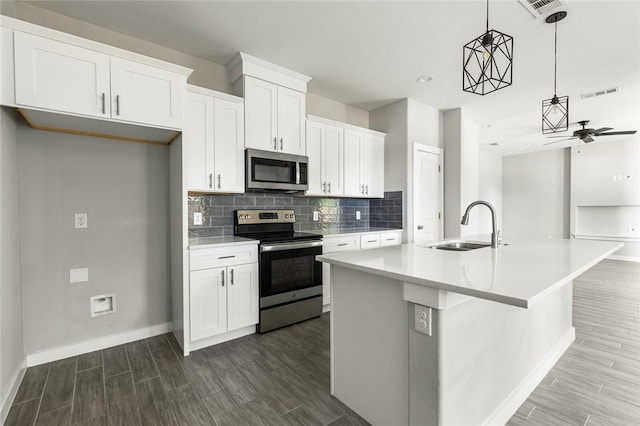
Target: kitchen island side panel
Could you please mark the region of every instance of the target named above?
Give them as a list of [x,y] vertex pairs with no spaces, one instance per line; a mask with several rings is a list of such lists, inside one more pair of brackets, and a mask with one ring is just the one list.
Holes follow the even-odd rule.
[[409,388],[408,379],[408,305],[402,298],[402,286],[397,281],[332,265],[331,269],[332,319],[332,345],[331,350],[333,374],[333,395],[369,422],[378,425],[408,425]]

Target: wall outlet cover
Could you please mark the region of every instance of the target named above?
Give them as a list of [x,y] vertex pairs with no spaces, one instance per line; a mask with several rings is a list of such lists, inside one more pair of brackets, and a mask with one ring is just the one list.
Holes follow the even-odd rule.
[[428,336],[432,336],[432,308],[415,304],[414,307],[414,328],[415,330]]
[[319,212],[317,211],[313,211],[313,221],[318,221],[319,219]]
[[88,268],[79,268],[75,269],[70,269],[70,277],[69,282],[71,283],[75,283],[88,282]]
[[201,212],[195,212],[194,215],[193,221],[194,225],[202,225],[203,223],[203,216]]
[[361,220],[361,213],[360,211],[356,211],[356,220]]

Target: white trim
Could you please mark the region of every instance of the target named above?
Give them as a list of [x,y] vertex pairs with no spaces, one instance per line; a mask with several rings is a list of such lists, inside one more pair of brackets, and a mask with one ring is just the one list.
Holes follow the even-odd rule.
[[15,374],[10,386],[9,391],[2,401],[0,416],[0,424],[4,424],[6,420],[11,406],[14,400],[20,385],[26,372],[27,366],[26,356],[22,358],[19,364],[19,367]]
[[316,123],[332,125],[346,129],[352,130],[376,136],[380,136],[382,137],[386,136],[386,133],[362,127],[321,117],[309,114],[307,114],[306,117],[308,121],[311,121]]
[[160,60],[145,55],[134,53],[129,51],[62,32],[6,16],[2,15],[0,21],[0,26],[13,30],[23,32],[69,44],[88,49],[140,63],[167,70],[187,77],[192,74],[193,70],[189,68]]
[[255,334],[256,330],[256,325],[251,325],[239,329],[224,333],[212,337],[201,339],[196,341],[192,341],[189,346],[191,351],[200,349],[242,337],[252,334]]
[[236,96],[226,93],[217,91],[210,89],[197,86],[191,84],[187,84],[187,91],[200,94],[205,96],[209,96],[217,98],[236,103],[244,103],[244,98]]
[[634,262],[640,262],[640,257],[633,256],[615,255],[611,255],[606,258],[607,259],[612,260],[616,260]]
[[572,343],[575,339],[575,328],[571,327],[560,339],[558,343],[540,363],[493,413],[482,425],[505,425],[508,421],[553,367]]
[[172,323],[164,323],[149,327],[132,330],[88,340],[70,345],[58,347],[26,355],[27,366],[30,367],[46,363],[111,347],[127,343],[146,338],[152,337],[172,331]]
[[231,85],[243,76],[247,75],[296,90],[303,93],[307,93],[307,84],[312,78],[302,74],[244,53],[240,51],[227,66],[227,70],[230,78]]
[[571,235],[576,239],[602,240],[607,241],[612,241],[633,242],[640,242],[640,238],[637,237],[608,235],[583,234],[575,233]]

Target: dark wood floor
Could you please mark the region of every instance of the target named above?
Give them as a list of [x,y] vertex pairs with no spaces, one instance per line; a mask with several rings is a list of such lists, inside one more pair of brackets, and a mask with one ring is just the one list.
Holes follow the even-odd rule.
[[[28,368],[5,425],[130,425],[212,425],[217,424],[240,425],[355,425],[367,423],[329,394],[329,316],[319,318],[263,335],[254,335],[192,353],[188,358],[181,357],[176,341],[169,334],[43,365]],[[574,281],[574,322],[578,337],[555,367],[510,420],[509,425],[640,425],[640,264],[606,260]]]

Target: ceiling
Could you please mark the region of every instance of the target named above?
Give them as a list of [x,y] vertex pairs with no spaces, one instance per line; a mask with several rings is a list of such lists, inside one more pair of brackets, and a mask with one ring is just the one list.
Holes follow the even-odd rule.
[[[575,141],[559,143],[543,148],[542,144],[549,141],[541,133],[541,100],[553,97],[553,26],[533,17],[517,0],[491,0],[489,26],[514,37],[513,85],[485,96],[462,92],[462,46],[485,31],[486,3],[482,1],[439,1],[272,2],[268,1],[24,1],[30,4],[225,65],[240,51],[310,76],[309,92],[368,110],[408,97],[443,110],[462,107],[465,118],[480,125],[481,147],[503,154],[509,154],[571,146]],[[613,127],[617,130],[640,129],[640,0],[610,1],[569,0],[563,8],[569,15],[558,24],[558,96],[570,96],[570,123],[590,118],[590,127]],[[619,86],[618,93],[582,100],[580,94]],[[432,81],[419,85],[417,78],[424,75],[434,76]],[[567,134],[579,127],[574,123]]]

